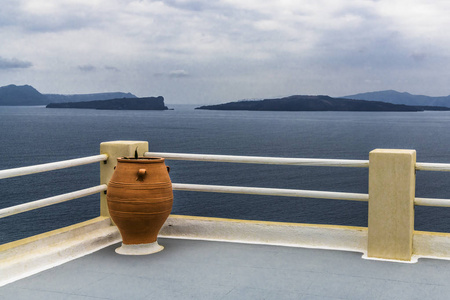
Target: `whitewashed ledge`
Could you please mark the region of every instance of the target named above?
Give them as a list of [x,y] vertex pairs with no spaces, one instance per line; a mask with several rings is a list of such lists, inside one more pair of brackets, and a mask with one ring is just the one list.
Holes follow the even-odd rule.
[[[240,220],[190,216],[170,215],[160,232],[159,237],[164,238],[218,241],[236,243],[274,245],[280,246],[335,250],[357,252],[361,253],[362,257],[366,257],[368,232],[366,227],[340,226]],[[20,279],[97,251],[101,249],[121,241],[120,235],[116,226],[112,226],[110,219],[106,217],[99,217],[88,221],[0,246],[0,286]],[[450,233],[436,233],[415,231],[413,243],[413,263],[420,257],[450,260]]]
[[[368,232],[366,227],[306,224],[242,220],[189,216],[171,215],[162,228],[159,236],[166,238],[172,238],[198,240],[206,240],[239,243],[276,245],[280,246],[335,250],[357,252],[363,253],[362,257],[367,258],[367,246]],[[450,260],[450,233],[445,233],[414,231],[413,242],[413,256],[410,262],[414,263],[420,258],[426,258]],[[393,262],[407,262],[395,260]]]
[[200,240],[208,240],[239,243],[275,245],[282,246],[297,247],[351,251],[364,253],[367,246],[367,228],[361,227],[304,224],[277,222],[255,221],[189,216],[171,215],[164,225],[159,235],[165,238],[172,238]]
[[32,275],[94,252],[120,241],[121,238],[116,226],[111,226],[111,220],[106,217],[98,217],[91,220],[38,235],[6,244],[0,246],[0,286],[1,286]]

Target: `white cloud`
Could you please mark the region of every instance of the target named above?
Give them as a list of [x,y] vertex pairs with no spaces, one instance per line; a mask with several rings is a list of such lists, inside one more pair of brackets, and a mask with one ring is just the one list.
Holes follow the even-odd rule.
[[188,77],[189,75],[189,73],[184,70],[174,70],[169,72],[169,77],[176,78]]
[[180,70],[174,70],[167,72],[157,72],[153,73],[153,76],[156,78],[181,78],[190,77],[190,75],[187,71],[179,69]]

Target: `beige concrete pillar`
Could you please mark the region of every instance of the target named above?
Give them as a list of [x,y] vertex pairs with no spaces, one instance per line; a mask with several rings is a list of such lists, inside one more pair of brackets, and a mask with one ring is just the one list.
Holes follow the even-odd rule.
[[375,149],[369,153],[369,206],[368,229],[368,257],[410,261],[412,253],[412,245],[414,226],[415,171],[416,155],[416,150]]
[[[108,184],[109,181],[114,171],[114,168],[117,164],[117,157],[134,157],[136,148],[139,156],[143,156],[145,152],[148,152],[148,142],[142,141],[112,141],[110,142],[104,142],[100,144],[100,154],[108,154],[108,159],[105,163],[101,161],[100,172],[100,184]],[[109,216],[106,199],[106,194],[101,192],[100,202],[101,200],[100,209],[100,216]]]

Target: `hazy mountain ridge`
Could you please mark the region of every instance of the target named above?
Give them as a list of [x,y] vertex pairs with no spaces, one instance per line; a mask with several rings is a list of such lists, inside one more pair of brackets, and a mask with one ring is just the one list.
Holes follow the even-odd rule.
[[[395,104],[378,101],[355,100],[342,98],[334,98],[322,95],[318,96],[302,95],[295,95],[287,97],[275,99],[267,99],[252,101],[247,101],[247,100],[214,105],[210,105],[198,107],[195,109],[224,110],[241,110],[264,111],[422,111],[426,109],[425,107],[415,106],[411,106],[400,104]],[[444,108],[432,108],[438,110],[448,110]]]
[[342,98],[351,99],[365,100],[372,101],[380,101],[397,104],[401,104],[421,106],[437,106],[450,107],[450,95],[448,96],[434,97],[422,95],[415,95],[405,92],[400,92],[393,90],[384,90],[386,91],[381,91],[362,93],[347,96],[343,96]]
[[104,100],[100,100],[79,102],[57,103],[51,103],[46,106],[48,108],[68,108],[89,109],[112,110],[168,110],[167,105],[166,107],[164,103],[164,99],[161,95],[157,97],[129,98],[124,98]]
[[81,94],[74,94],[70,95],[58,94],[44,94],[50,102],[48,103],[57,103],[80,102],[85,101],[106,100],[124,98],[136,98],[138,97],[130,93],[116,92],[111,92],[107,93],[103,93]]
[[0,105],[22,106],[25,105],[45,105],[49,103],[47,98],[30,85],[19,86],[13,85],[6,86],[0,87]]
[[29,106],[46,105],[53,102],[60,103],[83,101],[104,100],[123,98],[137,98],[136,96],[130,93],[117,92],[103,93],[81,94],[66,95],[60,94],[42,94],[33,87],[29,85],[25,85],[19,86],[12,84],[6,86],[0,87],[0,106]]

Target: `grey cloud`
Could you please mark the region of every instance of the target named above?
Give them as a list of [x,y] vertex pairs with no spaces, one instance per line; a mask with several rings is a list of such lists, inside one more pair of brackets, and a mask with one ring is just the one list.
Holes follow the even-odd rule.
[[[361,89],[359,79],[368,79],[377,87],[383,83],[375,83],[375,79],[396,78],[400,72],[405,71],[405,78],[413,77],[412,72],[428,66],[447,67],[449,62],[445,51],[450,40],[438,30],[431,37],[416,30],[414,18],[408,13],[386,11],[390,6],[381,2],[379,6],[370,1],[324,1],[325,5],[295,1],[279,4],[275,1],[264,4],[254,1],[166,0],[156,1],[112,1],[105,5],[87,5],[88,1],[49,1],[51,9],[31,9],[17,4],[17,0],[5,0],[0,9],[0,34],[4,41],[12,40],[3,46],[3,55],[13,55],[22,59],[28,56],[26,47],[32,43],[42,50],[32,54],[34,65],[46,65],[49,61],[77,61],[71,70],[78,74],[106,76],[115,80],[108,80],[106,84],[112,85],[120,80],[130,81],[130,86],[137,86],[134,76],[119,76],[123,73],[135,72],[143,83],[140,87],[145,91],[149,75],[157,84],[171,86],[175,83],[186,88],[192,87],[192,94],[197,94],[200,82],[224,83],[231,82],[237,87],[231,92],[238,97],[261,97],[264,92],[283,94],[298,90],[298,85],[311,86],[309,90],[324,93],[351,94],[351,91],[337,93],[355,82],[355,89]],[[32,66],[30,62],[0,58],[0,69]],[[71,73],[62,73],[56,78],[70,86],[77,83],[70,79]],[[209,94],[230,92],[225,88],[217,89],[208,84]],[[95,86],[88,76],[82,76],[86,83]],[[430,19],[430,25],[439,24],[434,19]],[[436,77],[445,78],[441,73],[436,72]],[[56,33],[44,36],[40,32]],[[27,0],[23,3],[42,3]],[[434,42],[440,35],[442,42]],[[85,53],[91,53],[87,61]],[[258,83],[260,88],[251,88]]]
[[19,14],[17,6],[17,4],[12,1],[4,1],[6,2],[2,2],[2,6],[0,12],[0,26],[8,26],[17,22],[17,15]]
[[0,69],[7,69],[24,68],[28,68],[32,67],[32,63],[27,61],[23,61],[15,58],[9,59],[5,59],[7,58],[0,57]]
[[91,27],[95,21],[90,18],[84,18],[80,17],[68,16],[66,18],[57,16],[53,16],[49,17],[36,17],[29,21],[25,23],[26,29],[30,31],[41,32],[56,32],[68,30],[73,30]]
[[195,13],[202,14],[203,17],[215,19],[216,21],[221,18],[236,18],[240,20],[245,19],[252,19],[256,16],[260,16],[260,13],[256,11],[248,9],[238,9],[232,4],[221,1],[197,0],[190,1],[180,0],[162,0],[163,3],[168,6],[179,10],[186,11],[189,13]]
[[80,65],[82,66],[78,66],[78,69],[84,72],[91,72],[96,70],[96,67],[92,65]]
[[423,61],[425,60],[427,55],[425,54],[427,53],[419,52],[415,52],[411,54],[411,58],[412,57],[414,61],[419,62]]
[[369,7],[351,7],[340,11],[335,15],[338,21],[345,20],[346,16],[356,16],[357,20],[353,23],[347,24],[343,22],[341,27],[325,29],[315,33],[318,40],[315,48],[314,59],[316,62],[330,68],[343,69],[351,68],[365,70],[369,69],[373,71],[378,70],[384,70],[392,68],[397,68],[401,69],[406,68],[410,65],[411,58],[410,51],[407,44],[403,41],[401,33],[392,28],[391,24],[391,20],[378,16],[376,12],[371,11]]
[[190,1],[170,0],[164,0],[163,2],[167,5],[175,8],[197,12],[202,11],[209,9],[210,9],[216,6],[213,1]]
[[344,48],[337,47],[329,49],[315,58],[317,62],[330,68],[341,69],[369,69],[373,71],[378,70],[385,70],[393,68],[402,69],[408,68],[410,65],[410,57],[408,54],[408,50],[402,46],[395,43],[395,40],[384,40],[376,39],[367,43],[367,48],[361,52],[361,48],[343,47]]
[[96,26],[104,22],[109,17],[100,11],[92,10],[88,5],[74,3],[70,4],[65,3],[55,4],[55,11],[46,13],[38,12],[40,13],[31,12],[24,8],[26,1],[20,5],[14,0],[3,0],[0,12],[0,26],[17,27],[32,32],[56,32],[68,30],[74,30]]
[[113,66],[105,66],[104,68],[109,71],[119,72],[120,70],[117,68]]

